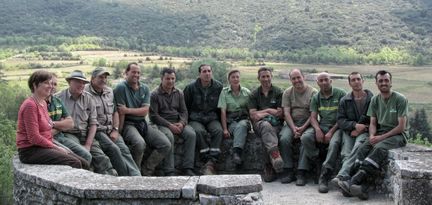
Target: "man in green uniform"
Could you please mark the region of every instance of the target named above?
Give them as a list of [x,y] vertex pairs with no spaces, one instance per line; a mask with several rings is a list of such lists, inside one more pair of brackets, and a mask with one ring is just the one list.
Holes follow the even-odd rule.
[[96,105],[97,118],[98,124],[97,131],[95,135],[95,139],[98,140],[104,153],[109,157],[113,166],[120,176],[140,176],[140,172],[131,155],[129,149],[124,142],[122,136],[120,136],[118,128],[119,120],[118,113],[114,104],[114,99],[113,90],[107,86],[107,79],[109,72],[102,68],[97,68],[93,70],[90,83],[85,86],[85,90],[91,94]]
[[380,70],[375,74],[376,84],[380,93],[372,98],[367,113],[370,118],[369,133],[369,137],[359,148],[357,155],[357,159],[353,168],[354,174],[350,179],[339,183],[340,187],[345,191],[364,200],[368,199],[368,187],[365,182],[367,177],[375,177],[378,172],[386,162],[388,154],[388,150],[405,146],[407,142],[408,132],[407,118],[408,110],[408,100],[401,94],[391,90],[392,84],[392,75],[388,71]]
[[278,173],[282,173],[284,163],[281,157],[278,145],[278,135],[282,127],[283,117],[283,111],[281,105],[283,91],[278,87],[272,85],[272,69],[265,67],[261,67],[258,71],[258,79],[262,85],[252,92],[248,105],[250,117],[252,121],[254,130],[257,135],[261,137],[265,150],[268,155],[265,159],[270,159],[270,163],[266,163],[263,177],[264,181],[269,182],[275,180],[275,176],[274,172]]
[[196,141],[196,134],[193,128],[188,123],[188,114],[182,91],[181,91],[175,87],[176,75],[175,70],[170,68],[164,68],[161,73],[161,85],[151,93],[150,116],[151,121],[157,125],[160,131],[164,133],[170,140],[172,148],[170,153],[164,161],[164,163],[168,166],[174,167],[174,136],[180,137],[184,140],[183,147],[183,160],[181,169],[183,175],[191,176],[195,175],[194,170],[195,151]]
[[90,153],[93,158],[90,159],[96,173],[106,174],[118,176],[118,175],[115,169],[114,170],[108,157],[103,151],[98,141],[94,139],[97,128],[97,119],[96,107],[92,99],[92,95],[85,91],[84,90],[85,84],[89,83],[82,72],[78,70],[74,70],[66,80],[70,87],[55,95],[62,100],[66,108],[71,115],[74,122],[74,127],[71,129],[65,130],[62,139],[57,138],[58,141],[73,151],[78,155],[84,158]]
[[[212,77],[212,69],[210,65],[203,64],[199,66],[198,70],[199,72],[199,78],[185,87],[184,92],[185,101],[189,115],[189,125],[193,127],[196,133],[197,141],[199,148],[200,157],[205,164],[201,172],[206,175],[216,174],[215,165],[220,155],[220,147],[223,137],[223,130],[219,118],[220,111],[217,106],[219,96],[223,87],[221,83]],[[210,143],[207,139],[208,133],[210,136]]]
[[[148,125],[145,118],[149,112],[150,100],[150,92],[148,87],[139,81],[141,70],[137,63],[129,63],[125,71],[126,80],[119,82],[114,90],[114,97],[117,104],[117,110],[119,114],[119,128],[125,141],[131,149],[131,153],[135,162],[140,169],[143,176],[150,176],[154,174],[155,169],[171,151],[171,142],[166,136],[155,127]],[[153,150],[145,162],[143,162],[143,157],[146,146],[146,143]],[[174,175],[174,167],[165,167],[164,165],[163,170],[165,175]]]
[[[299,140],[304,135],[313,135],[314,131],[310,124],[310,104],[312,96],[318,92],[317,90],[304,82],[304,76],[300,69],[293,69],[289,74],[292,86],[285,90],[282,97],[282,104],[284,111],[284,116],[286,124],[280,133],[280,138],[279,145],[282,158],[284,162],[284,171],[281,178],[281,183],[291,183],[294,179],[294,174],[293,167],[294,167],[292,155],[293,143],[295,139]],[[304,169],[306,161],[305,156],[301,153],[298,160],[298,169]]]
[[[332,81],[329,74],[324,71],[317,76],[317,83],[320,88],[320,92],[314,95],[311,101],[311,123],[315,132],[315,136],[306,135],[305,137],[301,139],[305,154],[309,160],[312,160],[316,162],[320,150],[316,147],[315,143],[317,143],[323,147],[328,147],[327,157],[322,165],[321,173],[319,179],[319,192],[324,193],[328,192],[328,182],[330,179],[332,172],[335,167],[336,162],[342,141],[336,120],[339,103],[342,97],[346,95],[346,91],[332,86]],[[319,121],[317,120],[319,115]]]

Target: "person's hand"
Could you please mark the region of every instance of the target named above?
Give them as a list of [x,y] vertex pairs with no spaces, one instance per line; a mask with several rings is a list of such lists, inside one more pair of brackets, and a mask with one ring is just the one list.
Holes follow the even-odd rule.
[[226,139],[230,137],[230,134],[228,130],[226,129],[224,129],[223,132],[224,139],[225,137]]
[[109,135],[112,141],[115,142],[116,142],[119,137],[119,132],[116,130],[112,130],[110,134]]
[[121,104],[118,104],[117,106],[117,110],[119,114],[123,115],[127,114],[128,109],[125,105]]
[[353,137],[357,137],[360,133],[356,130],[352,130],[351,133],[352,138]]
[[370,136],[369,138],[369,142],[373,145],[374,145],[380,142],[385,139],[382,135],[377,135],[375,136]]
[[69,154],[69,151],[66,149],[60,146],[55,145],[55,147],[54,148],[58,150],[67,154]]
[[324,135],[324,143],[328,144],[330,141],[334,133],[330,131],[328,132]]
[[91,147],[91,144],[85,144],[84,147],[87,151],[90,151]]
[[177,126],[173,124],[170,124],[168,128],[169,128],[172,133],[177,135],[180,134],[181,134],[181,129]]

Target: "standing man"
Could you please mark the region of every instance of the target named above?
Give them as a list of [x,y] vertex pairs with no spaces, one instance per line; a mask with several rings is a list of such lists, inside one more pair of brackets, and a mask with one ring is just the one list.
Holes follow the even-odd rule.
[[[294,166],[292,157],[293,141],[297,139],[298,140],[305,135],[314,135],[314,131],[310,124],[310,104],[312,96],[318,92],[316,89],[308,85],[304,81],[304,76],[300,69],[293,69],[289,74],[292,86],[284,91],[282,98],[282,104],[284,112],[284,116],[286,124],[280,133],[280,138],[279,145],[282,158],[284,162],[284,171],[281,178],[281,183],[291,183],[294,179],[294,173],[293,168]],[[302,151],[299,156],[298,167],[299,170],[306,170],[306,161]],[[303,178],[299,177],[298,180],[297,185],[304,185],[305,183]]]
[[90,83],[88,82],[81,70],[74,70],[66,80],[70,87],[55,95],[60,98],[71,115],[74,122],[74,128],[64,131],[64,139],[58,141],[83,158],[88,157],[88,153],[92,154],[90,160],[96,173],[107,174],[117,176],[117,172],[113,168],[109,158],[104,154],[98,141],[94,139],[97,128],[97,123],[96,116],[97,118],[96,108],[91,96],[88,92],[84,91],[85,84]]
[[[150,100],[150,92],[148,86],[139,82],[140,74],[141,73],[139,65],[133,62],[128,64],[125,72],[126,80],[118,83],[114,91],[115,102],[117,103],[117,110],[119,114],[119,130],[123,130],[123,135],[126,142],[129,146],[133,157],[138,167],[141,167],[141,174],[144,176],[150,176],[154,174],[155,169],[171,151],[171,142],[167,137],[153,126],[148,126],[145,118],[149,112]],[[145,162],[143,162],[143,157],[146,144],[153,150]],[[174,175],[174,169],[170,167],[170,170],[164,169],[165,175]]]
[[[198,67],[199,75],[198,79],[186,86],[184,90],[185,103],[189,113],[189,125],[195,130],[197,138],[197,143],[199,147],[200,157],[205,163],[202,172],[205,175],[211,175],[216,174],[215,170],[215,166],[220,154],[220,146],[223,136],[223,130],[219,118],[220,111],[217,106],[219,96],[223,87],[220,82],[212,78],[212,70],[211,65],[203,64]],[[210,142],[208,142],[207,137],[208,133],[210,136]]]
[[401,94],[391,89],[392,85],[392,76],[390,72],[384,70],[380,70],[375,74],[376,84],[380,93],[372,97],[368,110],[367,115],[370,116],[369,137],[359,148],[356,162],[353,168],[354,174],[351,179],[339,183],[340,187],[345,191],[364,200],[368,199],[368,187],[365,182],[367,177],[376,177],[376,173],[380,170],[387,160],[388,150],[405,146],[407,142],[408,132],[407,118],[408,110],[408,100]]
[[[311,101],[311,123],[315,131],[315,136],[311,136],[309,135],[302,139],[302,143],[305,149],[305,153],[309,160],[317,160],[320,150],[316,147],[315,143],[319,143],[324,147],[328,147],[327,157],[322,165],[319,181],[319,187],[318,191],[321,193],[328,193],[328,182],[330,179],[332,172],[335,168],[338,155],[342,141],[340,130],[338,130],[337,120],[336,120],[339,103],[342,97],[346,95],[346,91],[332,86],[332,81],[329,74],[324,71],[317,76],[317,83],[320,88],[320,92],[314,95]],[[317,120],[319,115],[319,121]]]
[[267,162],[265,166],[263,180],[269,182],[275,180],[275,176],[274,171],[280,174],[283,170],[284,163],[280,155],[278,144],[278,135],[282,127],[283,112],[282,110],[281,103],[283,91],[278,87],[272,85],[272,69],[265,67],[261,67],[258,71],[258,79],[262,85],[252,92],[248,106],[250,115],[255,133],[262,139],[265,149],[265,151],[270,159],[270,163]]
[[90,83],[85,86],[85,91],[91,94],[96,105],[96,108],[98,125],[95,139],[99,141],[102,149],[109,157],[113,166],[120,176],[140,176],[140,172],[131,155],[129,149],[125,144],[122,137],[120,136],[118,128],[119,120],[118,113],[114,104],[114,99],[113,90],[107,86],[107,77],[111,74],[102,68],[97,68],[93,70]]
[[[367,116],[367,112],[371,99],[373,95],[371,91],[363,88],[364,81],[362,75],[357,72],[352,72],[348,77],[349,86],[352,88],[352,91],[342,98],[338,108],[337,121],[338,125],[342,131],[342,140],[343,142],[341,150],[342,166],[337,175],[332,181],[336,186],[341,180],[345,180],[349,178],[350,170],[356,160],[358,147],[368,138],[368,126],[371,118]],[[344,196],[348,196],[347,192],[343,192]]]
[[188,114],[183,93],[175,87],[176,75],[175,70],[171,68],[164,68],[161,73],[161,85],[151,93],[150,114],[150,120],[158,126],[159,130],[165,134],[171,142],[171,151],[164,162],[164,166],[174,167],[174,136],[182,137],[184,139],[183,152],[182,175],[193,176],[196,174],[193,172],[195,156],[196,136],[195,132],[191,126],[187,125],[188,121]]

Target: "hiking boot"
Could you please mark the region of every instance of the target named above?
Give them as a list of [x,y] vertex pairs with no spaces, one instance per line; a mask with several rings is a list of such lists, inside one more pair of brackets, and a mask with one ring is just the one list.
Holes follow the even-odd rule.
[[323,168],[319,180],[319,186],[318,191],[321,193],[327,193],[329,191],[328,182],[331,174],[331,170],[327,168]]
[[270,157],[271,163],[273,167],[277,174],[283,172],[283,165],[284,163],[281,157],[279,150],[277,148],[270,152]]
[[360,169],[356,174],[352,176],[351,180],[351,184],[355,184],[358,185],[362,184],[362,183],[366,177],[366,173],[367,174],[365,170]]
[[193,170],[194,169],[187,168],[185,169],[183,169],[182,174],[185,176],[196,176],[196,175]]
[[[345,177],[338,175],[330,181],[331,184],[336,187],[339,187],[344,197],[352,197],[351,193],[349,191],[349,184],[345,185],[340,185],[345,182],[343,181],[347,181],[349,180],[348,177]],[[343,186],[345,187],[340,187]]]
[[284,169],[284,171],[281,175],[280,180],[281,178],[281,183],[284,184],[290,183],[295,180],[294,175],[294,173],[292,169]]
[[216,174],[214,162],[211,160],[209,160],[204,166],[202,170],[202,174],[205,175],[214,175]]
[[305,186],[306,184],[305,174],[305,170],[298,170],[298,173],[296,178],[297,178],[296,182],[296,186]]
[[236,165],[241,165],[242,161],[241,157],[240,157],[239,153],[235,152],[233,154],[233,163]]
[[264,170],[262,177],[264,182],[271,182],[275,180],[276,180],[276,175],[274,171],[272,166],[270,164],[266,164]]
[[369,194],[368,196],[367,186],[363,185],[360,185],[354,184],[350,186],[350,192],[353,196],[357,196],[359,199],[364,200],[368,200]]

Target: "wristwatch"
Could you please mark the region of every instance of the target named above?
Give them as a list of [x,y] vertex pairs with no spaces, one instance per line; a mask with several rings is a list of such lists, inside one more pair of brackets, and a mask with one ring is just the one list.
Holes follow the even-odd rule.
[[116,131],[119,131],[119,129],[120,128],[116,127],[111,128]]

